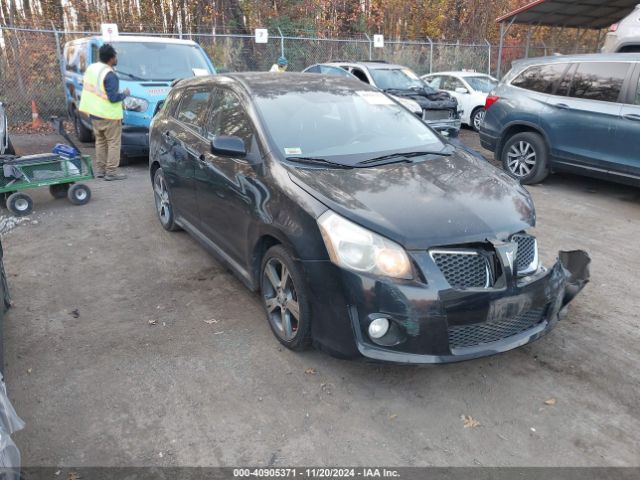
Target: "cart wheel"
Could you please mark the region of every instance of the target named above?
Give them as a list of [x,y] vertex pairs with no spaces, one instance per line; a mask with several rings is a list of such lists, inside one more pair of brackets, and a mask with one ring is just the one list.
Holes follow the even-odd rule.
[[69,201],[75,205],[83,205],[89,202],[91,197],[91,191],[87,185],[81,184],[73,184],[69,189],[67,194]]
[[16,216],[25,216],[31,214],[33,210],[33,201],[31,197],[27,194],[22,192],[16,192],[7,197],[7,207],[10,212]]
[[59,199],[67,197],[69,189],[71,185],[72,184],[57,184],[53,185],[50,185],[49,188],[51,194],[54,198]]

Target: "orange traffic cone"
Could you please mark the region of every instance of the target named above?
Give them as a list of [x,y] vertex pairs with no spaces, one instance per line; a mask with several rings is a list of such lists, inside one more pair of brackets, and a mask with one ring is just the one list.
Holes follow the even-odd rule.
[[41,127],[42,123],[42,121],[39,116],[36,105],[35,100],[32,100],[32,127],[33,129],[37,129]]

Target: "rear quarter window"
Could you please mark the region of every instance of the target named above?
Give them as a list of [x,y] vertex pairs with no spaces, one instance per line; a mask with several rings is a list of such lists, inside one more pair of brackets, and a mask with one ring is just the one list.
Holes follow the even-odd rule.
[[619,98],[630,64],[621,62],[589,62],[579,64],[575,74],[574,74],[569,95],[570,97],[610,102],[617,102]]
[[547,65],[541,65],[531,66],[518,75],[512,80],[511,85],[533,91],[548,94],[554,93],[555,88],[562,77],[567,67],[567,64],[549,64]]

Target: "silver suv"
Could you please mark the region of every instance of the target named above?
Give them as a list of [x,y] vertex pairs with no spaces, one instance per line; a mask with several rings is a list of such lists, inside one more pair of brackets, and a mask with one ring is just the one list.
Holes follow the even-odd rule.
[[524,60],[515,64],[512,70],[487,97],[485,118],[480,128],[481,145],[493,152],[508,173],[525,184],[539,183],[553,171],[567,171],[640,186],[640,53],[616,53],[549,57]]
[[618,23],[611,26],[610,30],[606,37],[604,46],[601,51],[604,53],[630,52],[640,52],[640,4],[638,4],[631,14],[626,17]]

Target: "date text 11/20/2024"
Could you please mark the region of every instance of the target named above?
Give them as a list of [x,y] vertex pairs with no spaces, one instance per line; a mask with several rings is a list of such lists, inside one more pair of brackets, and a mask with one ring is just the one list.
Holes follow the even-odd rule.
[[323,478],[327,479],[348,478],[399,478],[400,474],[397,470],[382,468],[255,468],[233,469],[233,478],[240,478],[244,477],[249,478]]

